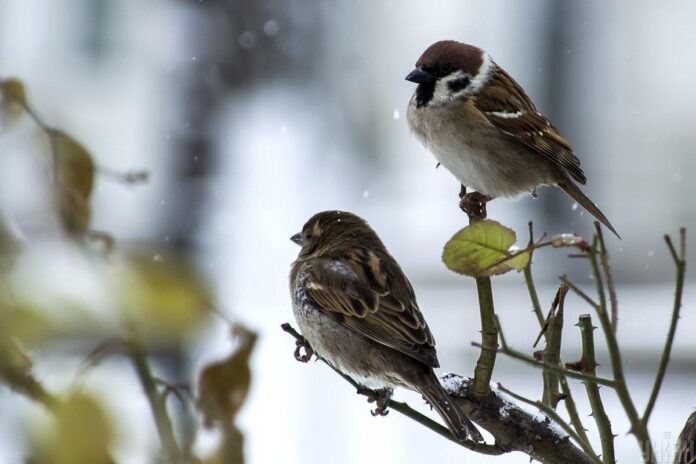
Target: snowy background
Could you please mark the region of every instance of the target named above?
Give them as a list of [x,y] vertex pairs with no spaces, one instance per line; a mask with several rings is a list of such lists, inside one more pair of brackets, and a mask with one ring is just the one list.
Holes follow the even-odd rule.
[[[261,332],[255,356],[252,393],[241,418],[249,463],[379,462],[383,464],[417,462],[525,463],[529,459],[519,454],[493,458],[474,455],[393,412],[386,418],[372,418],[364,398],[321,363],[302,365],[292,359],[293,342],[278,326],[292,318],[286,278],[298,248],[288,240],[315,211],[344,208],[363,216],[372,224],[413,282],[422,309],[437,339],[442,372],[472,373],[477,354],[470,342],[478,339],[475,290],[471,282],[449,273],[439,261],[443,243],[465,223],[457,207],[458,183],[408,133],[404,112],[414,86],[403,79],[426,46],[439,39],[457,39],[483,47],[522,84],[539,107],[571,141],[589,178],[587,189],[625,239],[608,238],[620,296],[619,337],[634,398],[641,409],[648,396],[671,311],[673,268],[661,237],[685,225],[696,235],[696,126],[696,88],[693,84],[696,2],[665,2],[537,1],[358,1],[66,0],[0,0],[0,77],[22,78],[39,115],[82,140],[102,166],[114,169],[148,169],[152,181],[136,189],[99,181],[94,200],[94,229],[111,231],[121,242],[166,241],[196,259],[210,277],[224,312]],[[696,403],[693,386],[696,373],[696,313],[693,274],[688,277],[683,314],[668,375],[650,427],[660,462],[668,462],[677,434]],[[92,373],[86,381],[119,416],[116,456],[120,462],[149,463],[159,443],[145,400],[128,365],[114,360]],[[560,192],[543,189],[538,199],[496,200],[488,214],[510,226],[526,241],[526,222],[533,219],[537,231],[591,233],[592,219]],[[11,140],[0,138],[0,212],[24,235],[36,234],[38,193]],[[496,306],[509,341],[527,351],[539,331],[520,274],[495,280]],[[84,263],[47,242],[35,266],[26,265],[44,291],[80,295],[86,281]],[[20,462],[22,454],[21,428],[41,410],[0,387],[0,462]],[[535,269],[544,309],[550,304],[558,275],[565,273],[584,286],[592,285],[585,264],[546,250],[537,257]],[[44,383],[59,389],[70,385],[81,359],[72,348],[43,352],[37,370]],[[541,375],[501,358],[493,379],[523,394],[540,397]],[[185,375],[228,352],[227,329],[211,321],[205,341],[186,360]],[[639,455],[614,393],[602,390],[617,438],[619,461],[638,462]],[[578,358],[579,336],[572,323],[589,308],[571,295],[567,308],[563,359]],[[583,413],[590,414],[580,384],[573,383]],[[400,391],[397,396],[422,406],[418,396]],[[601,372],[608,375],[609,360],[600,348]],[[205,450],[216,437],[201,436],[196,445]]]

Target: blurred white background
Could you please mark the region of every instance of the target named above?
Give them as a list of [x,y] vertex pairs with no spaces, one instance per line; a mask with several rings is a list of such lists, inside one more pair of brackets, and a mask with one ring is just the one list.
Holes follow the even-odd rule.
[[[477,354],[470,342],[478,339],[476,295],[473,284],[448,272],[439,259],[443,245],[466,221],[457,207],[459,184],[409,135],[404,113],[414,85],[403,80],[422,51],[435,40],[454,39],[482,46],[516,79],[575,147],[589,180],[585,191],[598,203],[624,238],[608,238],[620,299],[619,337],[635,398],[641,409],[649,394],[671,313],[673,266],[661,237],[684,225],[696,234],[696,143],[695,30],[696,3],[685,1],[453,1],[361,1],[125,0],[0,0],[0,78],[17,77],[25,82],[33,106],[44,119],[79,138],[105,169],[148,169],[152,180],[137,189],[99,180],[94,199],[94,229],[110,231],[120,243],[159,242],[192,256],[211,278],[222,311],[261,332],[254,359],[252,393],[241,419],[249,463],[379,462],[383,464],[413,462],[525,463],[528,459],[520,454],[493,458],[473,455],[393,412],[386,418],[372,418],[365,399],[320,362],[302,366],[291,357],[295,342],[278,328],[292,317],[286,277],[298,250],[288,239],[316,211],[342,208],[363,216],[372,224],[413,282],[422,309],[437,339],[442,370],[471,375]],[[668,462],[677,435],[695,405],[695,295],[692,277],[688,275],[685,304],[665,385],[650,426],[662,462]],[[119,416],[117,457],[120,462],[150,463],[159,443],[145,401],[128,365],[113,360],[91,373],[86,381]],[[0,213],[24,237],[44,237],[41,197],[22,156],[27,149],[17,134],[0,135]],[[498,200],[489,205],[489,216],[511,226],[525,242],[527,222],[533,219],[536,231],[592,233],[592,218],[560,192],[542,188],[538,199]],[[529,352],[538,331],[521,275],[510,275],[493,282],[497,309],[510,342]],[[47,239],[35,283],[37,292],[67,293],[93,306],[83,264]],[[0,463],[22,460],[21,428],[40,409],[0,386]],[[563,252],[543,250],[534,261],[544,308],[550,305],[558,275],[566,274],[582,285],[591,285],[585,263],[563,258]],[[46,349],[37,368],[40,378],[58,389],[71,383],[81,359],[74,351]],[[229,349],[227,329],[212,321],[204,343],[183,359],[182,376],[191,376],[205,362],[224,356]],[[614,393],[602,390],[614,428],[620,462],[639,462],[639,453]],[[541,393],[541,375],[502,358],[493,379],[535,398]],[[572,324],[588,307],[572,295],[568,300],[563,358],[579,357],[579,336]],[[425,410],[418,396],[401,392],[396,395]],[[196,445],[204,450],[215,437],[202,436]],[[609,360],[601,349],[602,373],[608,375]],[[577,399],[583,398],[582,384],[574,384]],[[590,414],[589,406],[580,399],[581,413]]]

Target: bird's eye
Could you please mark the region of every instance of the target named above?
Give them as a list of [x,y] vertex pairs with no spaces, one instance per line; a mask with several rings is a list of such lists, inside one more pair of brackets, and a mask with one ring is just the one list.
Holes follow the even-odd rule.
[[452,72],[452,68],[451,65],[447,64],[440,64],[438,70],[441,75],[446,75]]
[[312,233],[307,232],[306,234],[305,232],[305,241],[307,242],[312,240],[313,238],[313,237]]

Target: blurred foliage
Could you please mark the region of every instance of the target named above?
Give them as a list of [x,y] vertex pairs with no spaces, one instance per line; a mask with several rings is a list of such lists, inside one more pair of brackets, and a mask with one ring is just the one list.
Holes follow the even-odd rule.
[[199,393],[198,406],[203,416],[205,426],[219,428],[223,433],[222,442],[217,452],[206,462],[238,464],[243,462],[243,437],[235,423],[236,416],[247,398],[251,382],[250,357],[256,343],[257,335],[240,325],[233,325],[232,329],[233,335],[239,343],[238,348],[227,358],[221,361],[209,364],[201,372],[198,382],[198,389]]
[[157,254],[153,257],[142,255],[128,256],[123,266],[119,266],[113,277],[112,285],[126,325],[136,330],[141,338],[145,338],[150,342],[162,342],[173,341],[184,335],[192,333],[210,313],[209,309],[212,295],[202,277],[191,264],[175,257]]
[[94,180],[95,167],[92,157],[86,149],[72,137],[62,131],[55,129],[47,129],[51,142],[51,149],[54,155],[55,171],[55,184],[59,215],[64,228],[69,233],[75,235],[83,234],[87,231],[90,221],[91,212],[89,200]]
[[[93,157],[83,144],[66,132],[46,125],[30,107],[23,84],[16,79],[0,80],[0,134],[14,127],[23,114],[27,114],[49,141],[49,166],[45,177],[59,221],[62,239],[57,246],[63,252],[61,265],[72,265],[89,275],[90,290],[74,286],[67,288],[37,278],[25,269],[43,265],[48,258],[33,252],[36,243],[31,235],[20,240],[0,211],[0,383],[44,405],[49,413],[49,424],[31,424],[32,463],[93,464],[114,462],[110,454],[115,435],[111,421],[96,398],[83,393],[71,393],[66,399],[55,396],[32,375],[32,349],[42,344],[80,339],[93,342],[95,338],[104,346],[118,345],[128,348],[122,353],[130,358],[152,411],[155,426],[160,436],[163,458],[180,462],[200,462],[189,450],[192,440],[174,438],[172,420],[167,409],[167,397],[174,387],[150,372],[149,348],[180,350],[184,341],[190,341],[201,335],[197,330],[212,313],[211,306],[214,297],[205,279],[193,263],[174,253],[154,252],[151,247],[140,246],[137,251],[124,251],[110,234],[90,230],[91,198],[98,173]],[[205,367],[200,375],[197,401],[206,426],[220,429],[223,437],[218,451],[204,462],[243,463],[243,437],[234,421],[248,394],[251,378],[249,360],[257,335],[237,324],[232,329],[238,346],[230,357]],[[105,170],[106,177],[131,185],[148,180],[147,172],[118,173]],[[98,240],[104,247],[87,246]],[[17,269],[23,267],[26,271],[18,276]],[[183,414],[191,414],[190,408],[183,408]]]
[[521,271],[529,263],[530,257],[529,251],[518,252],[511,248],[517,240],[515,232],[495,221],[486,219],[486,220],[477,221],[457,232],[445,245],[442,258],[446,266],[454,272],[474,277],[479,277],[503,274],[511,270]]
[[79,463],[106,464],[115,462],[108,452],[114,437],[113,427],[110,419],[102,408],[98,400],[91,396],[82,393],[78,393],[57,404],[51,424],[38,431],[33,438],[34,455],[30,462],[37,464],[74,464]]
[[26,95],[24,87],[22,83],[15,79],[0,80],[0,134],[9,130],[17,123],[24,112],[26,104]]

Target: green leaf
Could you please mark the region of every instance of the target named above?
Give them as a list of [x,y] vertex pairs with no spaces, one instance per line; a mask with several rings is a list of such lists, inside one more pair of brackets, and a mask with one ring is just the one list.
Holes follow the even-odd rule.
[[0,80],[0,133],[5,132],[13,127],[17,123],[24,112],[26,103],[26,95],[24,87],[21,81],[14,79]]
[[448,268],[457,273],[473,277],[479,277],[503,274],[513,269],[520,271],[529,263],[530,255],[528,251],[517,251],[510,249],[516,241],[516,235],[514,231],[493,220],[483,220],[475,222],[456,233],[446,244],[443,253],[443,261]]

